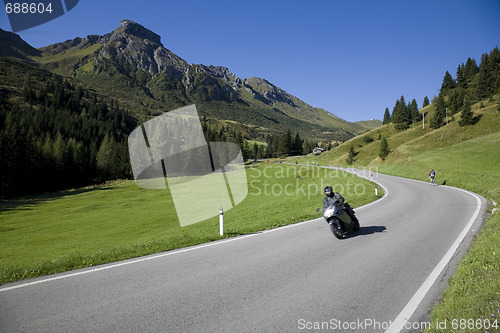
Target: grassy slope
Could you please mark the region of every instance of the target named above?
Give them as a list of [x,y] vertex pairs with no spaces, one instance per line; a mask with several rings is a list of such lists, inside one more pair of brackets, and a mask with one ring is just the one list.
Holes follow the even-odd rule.
[[[346,165],[345,161],[349,148],[352,144],[358,153],[355,165],[377,169],[381,172],[421,180],[428,181],[427,175],[431,167],[437,171],[437,183],[442,183],[446,180],[447,185],[468,189],[500,203],[500,114],[497,110],[497,101],[483,101],[484,109],[478,103],[472,107],[476,115],[482,115],[481,120],[474,126],[459,127],[457,122],[460,114],[455,115],[455,121],[437,130],[430,129],[427,122],[431,117],[426,118],[426,128],[422,130],[422,122],[413,128],[403,132],[396,132],[390,124],[365,134],[375,139],[371,144],[364,141],[363,136],[353,139],[321,157],[319,163],[339,164]],[[490,216],[468,252],[464,257],[455,274],[449,281],[449,287],[443,295],[442,302],[436,306],[431,315],[432,322],[447,320],[449,330],[452,320],[469,319],[497,319],[500,326],[500,215],[498,211]],[[378,134],[387,137],[391,151],[385,162],[378,157],[379,147]],[[468,327],[453,332],[485,332],[484,330]],[[500,331],[490,328],[489,332]],[[433,327],[432,332],[439,331]],[[432,112],[432,105],[428,110]]]
[[[89,266],[173,249],[285,225],[319,217],[315,210],[321,203],[324,185],[332,179],[346,188],[346,197],[354,208],[377,199],[371,190],[362,196],[355,196],[353,188],[358,184],[371,189],[371,182],[341,172],[318,168],[273,164],[265,164],[247,168],[247,178],[250,186],[248,195],[242,203],[225,213],[225,236],[219,237],[218,216],[202,222],[180,228],[169,191],[148,190],[140,188],[132,181],[119,182],[97,187],[16,199],[0,200],[0,283]],[[214,207],[215,215],[219,207]]]
[[96,44],[84,49],[79,49],[73,48],[69,49],[63,53],[54,55],[46,53],[42,53],[42,57],[32,57],[32,59],[36,61],[41,63],[44,68],[51,70],[57,74],[65,76],[73,76],[74,70],[74,64],[79,62],[83,58],[90,56],[95,52],[103,46],[100,44]]
[[382,126],[382,121],[375,119],[370,119],[372,120],[362,121],[358,121],[353,123],[356,124],[368,130],[372,130],[381,126]]

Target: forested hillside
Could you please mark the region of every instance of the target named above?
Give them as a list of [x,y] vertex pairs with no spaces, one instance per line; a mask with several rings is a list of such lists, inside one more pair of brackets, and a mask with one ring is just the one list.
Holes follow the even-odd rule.
[[[468,110],[464,117],[471,117],[470,105],[491,97],[495,94],[500,93],[500,52],[497,46],[489,53],[483,53],[479,66],[474,58],[468,58],[466,62],[458,65],[455,78],[447,71],[444,76],[439,95],[432,99],[433,106],[430,121],[430,127],[436,129],[444,125],[456,114],[461,111]],[[384,114],[384,124],[393,123],[395,128],[399,130],[404,130],[410,127],[411,124],[422,120],[422,117],[427,116],[428,109],[421,113],[414,98],[408,105],[402,95],[396,102],[391,114],[387,107]],[[428,97],[425,97],[422,106],[424,108],[430,104]],[[464,124],[476,121],[475,120],[464,120]]]
[[[5,197],[51,191],[94,184],[108,180],[131,177],[127,140],[128,134],[147,118],[137,120],[116,100],[84,88],[75,81],[39,68],[33,64],[13,58],[0,58],[0,88],[2,92],[0,99],[0,154],[2,161],[0,165],[0,197]],[[270,134],[265,137],[266,142],[249,144],[245,138],[243,132],[231,127],[208,121],[202,116],[202,125],[207,142],[218,141],[228,141],[236,143],[241,147],[244,158],[265,158],[308,153],[319,143],[311,139],[301,139],[299,132],[293,136],[289,130],[282,134]]]
[[129,133],[137,124],[115,100],[109,99],[75,85],[59,76],[13,58],[0,58],[0,79],[2,92],[0,103],[0,155],[2,159],[0,166],[0,196],[4,197],[80,186],[111,179],[128,177],[130,173],[126,140]]

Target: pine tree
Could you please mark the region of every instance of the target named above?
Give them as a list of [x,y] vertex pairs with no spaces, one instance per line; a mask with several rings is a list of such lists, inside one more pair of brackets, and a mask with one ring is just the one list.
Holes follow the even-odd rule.
[[402,95],[400,99],[396,101],[391,118],[392,122],[397,130],[406,130],[409,126],[409,122],[410,116],[409,118],[407,106],[403,96]]
[[478,67],[476,62],[474,58],[468,58],[465,65],[464,70],[464,76],[467,82],[469,83],[473,80],[475,76],[478,71]]
[[346,164],[352,165],[354,163],[355,159],[355,158],[357,154],[354,148],[355,147],[351,145],[350,148],[346,162],[348,163]]
[[462,88],[466,88],[467,86],[467,81],[465,75],[465,67],[463,63],[457,67],[456,77],[457,87]]
[[288,128],[287,130],[284,134],[279,137],[277,155],[279,157],[283,156],[287,156],[290,154],[292,142],[291,136],[291,132]]
[[434,129],[436,129],[442,127],[444,124],[444,118],[445,116],[444,111],[440,110],[436,110],[433,117],[430,122],[430,127]]
[[258,159],[264,158],[265,153],[264,148],[265,146],[261,144],[262,145],[258,145],[258,151],[256,157]]
[[453,78],[449,72],[447,70],[446,72],[443,79],[442,85],[440,91],[441,94],[446,94],[449,90],[454,89],[456,84]]
[[493,85],[494,83],[493,78],[492,69],[489,62],[489,55],[485,53],[482,55],[481,62],[479,68],[478,83],[476,89],[476,94],[477,98],[483,99],[488,97],[492,95],[493,91]]
[[112,135],[107,134],[101,144],[96,156],[96,165],[105,179],[111,176],[113,167],[113,162],[116,145],[115,141]]
[[472,109],[469,103],[468,102],[463,111],[462,110],[461,116],[459,122],[458,121],[459,126],[474,125],[476,122],[476,120],[472,111]]
[[463,88],[457,87],[450,92],[449,97],[449,105],[448,111],[449,115],[453,115],[457,113],[463,105],[465,97],[465,89]]
[[494,84],[493,91],[494,94],[500,93],[500,50],[496,46],[490,53],[490,65],[492,69],[492,80]]
[[419,112],[417,103],[415,99],[414,98],[408,106],[408,112],[412,121],[419,121],[421,120],[421,116]]
[[302,154],[303,148],[302,150],[303,142],[303,141],[300,136],[298,132],[297,132],[294,140],[293,141],[292,148],[292,152],[294,155],[298,155]]
[[383,119],[383,124],[386,125],[384,124],[389,124],[391,121],[391,114],[390,116],[389,108],[386,108],[385,111]]
[[67,147],[61,134],[62,133],[58,133],[58,134],[55,141],[54,142],[54,146],[52,151],[53,153],[54,158],[59,168],[62,168],[66,159],[67,151]]
[[245,138],[243,141],[243,147],[241,149],[242,156],[244,161],[250,158],[251,158],[251,151],[247,140]]
[[380,143],[379,155],[383,161],[384,161],[390,152],[388,142],[386,138],[384,137],[383,137]]
[[259,145],[258,145],[256,141],[253,146],[251,158],[255,158],[254,159],[258,158]]
[[429,99],[427,96],[425,96],[423,102],[422,108],[423,108],[429,105],[430,104]]
[[446,105],[444,99],[444,98],[441,94],[436,98],[435,103],[435,112],[430,122],[430,127],[434,129],[436,129],[444,125],[444,121],[446,110]]

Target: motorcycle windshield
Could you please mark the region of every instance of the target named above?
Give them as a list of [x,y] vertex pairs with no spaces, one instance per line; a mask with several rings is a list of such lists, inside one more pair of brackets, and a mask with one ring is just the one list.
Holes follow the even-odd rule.
[[328,211],[332,213],[328,214],[330,216],[337,216],[342,222],[347,223],[351,223],[352,221],[351,217],[347,213],[347,212],[340,207],[336,206],[333,201],[326,201],[328,202],[324,203],[324,207],[323,209],[325,213]]
[[334,205],[334,201],[326,201],[328,202],[324,203],[323,211],[324,209],[324,211],[328,209],[335,208],[337,207]]

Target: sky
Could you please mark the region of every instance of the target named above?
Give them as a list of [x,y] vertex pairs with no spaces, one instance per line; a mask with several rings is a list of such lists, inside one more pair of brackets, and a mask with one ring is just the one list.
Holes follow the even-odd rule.
[[[420,108],[425,96],[431,98],[438,94],[444,74],[448,70],[454,77],[458,65],[470,57],[480,61],[481,55],[500,45],[500,0],[411,1],[309,0],[295,1],[261,0],[201,1],[187,0],[177,1],[82,0],[64,15],[49,22],[18,33],[31,46],[40,47],[91,34],[103,35],[119,27],[122,19],[133,20],[160,35],[163,45],[189,63],[224,66],[240,78],[257,77],[263,78],[313,106],[323,108],[348,121],[382,119],[386,106],[392,111],[395,101],[403,95],[408,102],[415,98]],[[12,31],[6,12],[0,11],[0,29]]]

